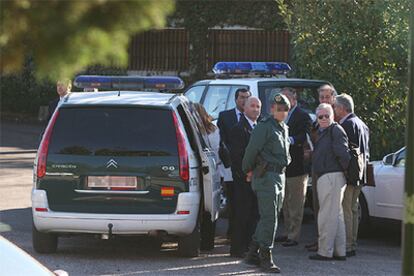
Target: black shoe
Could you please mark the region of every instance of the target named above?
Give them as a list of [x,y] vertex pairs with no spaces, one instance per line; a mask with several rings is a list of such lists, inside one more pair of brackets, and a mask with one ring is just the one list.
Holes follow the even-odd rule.
[[258,250],[259,250],[259,246],[257,242],[253,241],[252,241],[249,246],[249,249],[244,260],[245,263],[249,265],[256,265],[256,266],[260,265],[260,260]]
[[245,253],[243,252],[231,252],[230,255],[230,257],[237,258],[245,258]]
[[293,240],[288,239],[287,241],[282,243],[282,246],[287,247],[297,246],[298,244],[298,242]]
[[352,251],[347,251],[346,253],[346,257],[351,257],[356,256],[356,251],[354,250],[350,250]]
[[346,261],[346,256],[333,256],[333,260],[342,261]]
[[317,254],[313,255],[311,255],[310,254],[309,259],[314,260],[326,261],[333,260],[333,258],[329,257],[327,257]]
[[286,236],[276,236],[275,241],[276,242],[286,242],[288,239],[288,237]]
[[272,254],[270,249],[262,249],[262,247],[259,251],[260,263],[260,267],[262,272],[269,273],[280,273],[280,268],[274,264]]

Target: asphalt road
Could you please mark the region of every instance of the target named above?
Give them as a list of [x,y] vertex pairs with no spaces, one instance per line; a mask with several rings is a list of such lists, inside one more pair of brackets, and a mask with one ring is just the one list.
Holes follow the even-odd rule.
[[[245,265],[238,259],[229,257],[229,247],[224,238],[226,220],[219,220],[215,249],[210,252],[202,252],[200,257],[188,259],[177,256],[175,243],[169,242],[165,243],[161,250],[154,250],[146,239],[126,237],[109,240],[101,240],[90,237],[80,236],[60,238],[58,252],[50,255],[42,255],[34,252],[31,245],[31,224],[30,193],[32,185],[32,164],[38,143],[38,138],[42,130],[41,125],[30,125],[1,122],[0,157],[0,234],[13,242],[47,266],[50,270],[63,269],[71,275],[178,275],[262,275],[258,269]],[[315,230],[310,216],[305,216],[300,245],[292,248],[284,248],[278,245],[274,249],[274,259],[281,268],[284,275],[401,275],[401,251],[399,230],[385,225],[377,225],[372,231],[368,238],[360,239],[356,257],[348,258],[346,262],[334,261],[324,262],[312,261],[307,258],[309,254],[302,246],[315,238]]]

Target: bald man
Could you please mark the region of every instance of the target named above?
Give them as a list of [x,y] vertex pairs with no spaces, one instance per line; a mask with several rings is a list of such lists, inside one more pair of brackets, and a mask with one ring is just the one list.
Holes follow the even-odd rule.
[[261,107],[261,102],[258,97],[251,96],[246,101],[244,105],[244,113],[240,120],[230,131],[229,148],[232,161],[232,172],[234,184],[233,194],[234,226],[231,242],[230,255],[233,257],[243,258],[247,250],[258,221],[258,214],[257,199],[252,189],[250,184],[246,179],[246,175],[242,170],[242,161],[244,153],[250,139],[251,133],[255,126],[260,115]]

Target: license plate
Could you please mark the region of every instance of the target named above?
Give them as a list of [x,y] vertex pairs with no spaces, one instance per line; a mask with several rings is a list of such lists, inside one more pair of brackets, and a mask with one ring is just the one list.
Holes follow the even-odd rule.
[[104,188],[114,190],[133,190],[137,188],[137,178],[135,177],[113,176],[90,176],[87,178],[88,182],[88,187],[91,188]]

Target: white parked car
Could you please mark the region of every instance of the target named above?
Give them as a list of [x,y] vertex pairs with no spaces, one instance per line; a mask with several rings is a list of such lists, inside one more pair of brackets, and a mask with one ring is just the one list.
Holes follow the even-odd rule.
[[8,240],[1,236],[0,237],[0,261],[1,275],[28,275],[45,276],[49,275],[68,276],[68,272],[61,270],[51,271],[27,253]]
[[370,221],[377,219],[384,219],[398,221],[402,221],[403,213],[404,176],[405,172],[406,148],[404,147],[394,153],[392,153],[385,156],[382,161],[372,161],[374,172],[375,187],[369,186],[363,186],[359,201],[360,203],[361,227],[368,226]]

